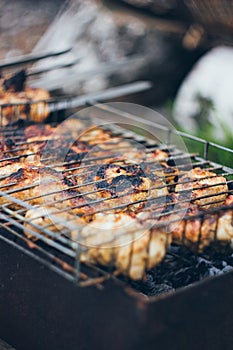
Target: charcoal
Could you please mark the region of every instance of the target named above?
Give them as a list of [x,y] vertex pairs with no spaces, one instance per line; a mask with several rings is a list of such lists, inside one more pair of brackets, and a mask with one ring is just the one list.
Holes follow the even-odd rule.
[[225,267],[224,268],[222,271],[223,273],[232,271],[233,269],[233,267],[228,265]]
[[164,293],[166,293],[170,291],[174,291],[174,289],[170,286],[167,284],[163,283],[161,284],[156,284],[152,290],[151,291],[150,296],[158,295]]
[[210,276],[214,276],[220,274],[221,272],[221,270],[216,268],[217,267],[210,267],[209,270],[209,274]]
[[170,291],[174,291],[174,288],[170,285],[167,283],[159,283],[159,281],[157,278],[156,273],[155,275],[153,270],[148,272],[146,277],[145,281],[139,282],[135,282],[131,283],[133,287],[142,293],[146,295],[151,296],[157,295],[169,292]]
[[131,282],[132,287],[141,293],[148,296],[159,295],[170,291],[174,291],[179,288],[188,286],[207,277],[214,276],[233,271],[233,256],[232,252],[222,253],[210,251],[199,255],[194,254],[184,247],[173,246],[168,249],[168,252],[162,263],[153,269],[147,272],[145,280],[138,282]]
[[232,254],[227,258],[227,262],[228,264],[233,266],[233,254]]

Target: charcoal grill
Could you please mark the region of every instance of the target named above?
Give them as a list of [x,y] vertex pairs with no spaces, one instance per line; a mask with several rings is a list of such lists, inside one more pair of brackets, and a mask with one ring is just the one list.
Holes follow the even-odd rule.
[[[193,349],[207,348],[216,349],[231,349],[233,337],[231,322],[233,314],[231,309],[232,301],[232,270],[223,274],[220,267],[216,276],[209,276],[199,281],[199,277],[187,283],[176,283],[172,289],[161,286],[167,283],[163,278],[164,270],[171,259],[184,267],[187,260],[198,261],[199,257],[183,248],[171,247],[163,264],[147,272],[147,280],[140,282],[133,282],[126,277],[116,275],[112,269],[94,265],[90,263],[80,264],[79,258],[80,254],[79,245],[66,236],[58,236],[48,228],[38,227],[41,232],[33,232],[34,224],[31,231],[39,240],[33,242],[22,233],[26,220],[24,216],[25,211],[31,208],[31,205],[12,196],[15,191],[6,192],[0,188],[0,194],[21,207],[18,211],[13,210],[7,205],[1,206],[1,232],[0,236],[1,264],[0,274],[1,278],[0,317],[1,329],[0,336],[18,349],[89,349],[96,346],[100,348],[150,349],[154,348],[165,349],[172,347],[176,349],[186,348]],[[231,167],[233,151],[229,149],[151,121],[142,119],[131,113],[123,111],[114,105],[100,103],[106,99],[112,99],[123,95],[142,91],[151,85],[146,82],[140,82],[76,98],[48,101],[51,112],[76,108],[83,105],[93,106],[98,116],[92,119],[99,123],[99,114],[103,115],[102,122],[111,121],[111,115],[117,115],[119,125],[106,127],[115,135],[134,140],[151,149],[169,150],[169,161],[180,169],[189,169],[193,167],[201,167],[225,176],[228,184],[228,193],[232,193],[232,179],[233,171]],[[128,123],[150,130],[155,130],[166,139],[166,144],[159,143],[148,136],[140,136],[133,131],[121,127]],[[211,250],[200,257],[211,264],[213,260],[219,265],[224,258],[229,264],[232,252],[214,256]],[[225,166],[211,159],[211,152],[216,149],[229,155],[230,163]],[[193,150],[190,154],[179,149],[173,143],[175,136],[183,137]],[[221,214],[227,210],[233,211],[233,206],[222,206],[209,210],[208,214],[216,216],[218,221]],[[17,124],[2,129],[2,135],[20,135]],[[200,213],[195,216],[203,221],[206,214]],[[10,160],[22,157],[17,155],[3,160]],[[186,215],[183,219],[189,221],[191,216]],[[159,288],[156,289],[156,282],[159,278]],[[150,291],[153,283],[156,291]],[[152,284],[149,279],[155,274]],[[83,168],[90,166],[87,161]],[[202,154],[196,153],[202,148]]]

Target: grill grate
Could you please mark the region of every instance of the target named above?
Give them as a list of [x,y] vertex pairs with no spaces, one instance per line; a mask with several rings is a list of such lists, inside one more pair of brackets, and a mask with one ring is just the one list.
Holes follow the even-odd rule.
[[4,60],[4,62],[0,62],[0,70],[8,68],[16,67],[30,63],[33,63],[46,58],[54,57],[66,54],[72,50],[72,48],[67,48],[65,49],[60,51],[48,52],[35,54],[31,54],[19,57],[20,58],[14,59]]
[[[105,101],[145,91],[151,88],[152,84],[147,81],[139,81],[137,82],[131,83],[97,92],[79,96],[78,97],[68,96],[55,97],[47,99],[38,99],[34,101],[25,101],[13,103],[0,103],[0,127],[2,127],[5,115],[8,115],[8,125],[12,124],[18,126],[25,122],[28,124],[31,120],[36,121],[33,116],[36,107],[38,116],[49,115],[48,122],[58,122],[59,118],[59,113],[72,109],[75,109],[92,103],[96,100],[101,101]],[[11,130],[2,132],[11,134]]]
[[[76,228],[74,216],[65,221],[57,219],[56,213],[69,213],[71,209],[76,209],[94,205],[104,204],[113,199],[127,197],[128,193],[113,197],[94,200],[67,208],[62,208],[50,213],[55,222],[62,227],[62,236],[53,231],[51,223],[41,226],[25,217],[26,212],[35,208],[30,202],[39,197],[46,197],[70,190],[69,186],[35,196],[29,196],[24,200],[13,196],[37,187],[36,183],[11,189],[16,183],[10,182],[0,187],[0,195],[6,199],[6,203],[1,205],[1,232],[0,239],[10,244],[43,263],[51,269],[68,279],[77,283],[81,286],[95,285],[100,286],[103,281],[113,276],[115,272],[110,268],[99,267],[89,263],[80,263],[80,255],[87,249],[69,237],[69,232]],[[163,162],[169,163],[169,170],[178,169],[181,173],[194,167],[199,167],[213,171],[217,174],[225,177],[228,188],[227,191],[218,192],[218,195],[232,193],[232,179],[233,171],[230,167],[218,164],[209,159],[209,153],[211,148],[219,149],[232,155],[233,151],[226,148],[166,127],[148,120],[143,120],[134,115],[109,105],[98,104],[94,107],[100,111],[119,115],[119,124],[127,121],[136,122],[167,133],[167,144],[162,144],[147,137],[140,136],[119,126],[102,127],[105,133],[111,132],[111,140],[105,144],[111,147],[102,152],[103,156],[96,155],[87,159],[83,159],[80,167],[80,159],[73,162],[56,162],[53,157],[43,157],[40,161],[51,168],[63,167],[67,165],[72,166],[68,169],[56,169],[61,176],[64,172],[69,172],[68,179],[85,176],[94,169],[104,165],[106,160],[114,158],[114,164],[124,161],[119,151],[124,151],[124,147],[115,150],[115,140],[121,141],[128,140],[136,141],[140,145],[147,148],[146,154],[158,150],[166,152],[168,156],[159,160],[144,161],[145,165],[150,165],[154,171],[159,171]],[[106,208],[95,207],[91,214],[128,208],[137,204],[145,203],[144,212],[151,213],[144,222],[154,220],[159,217],[167,218],[167,222],[154,222],[158,230],[176,222],[181,218],[169,218],[172,213],[182,214],[182,208],[174,208],[177,203],[172,197],[172,193],[168,195],[160,195],[136,200]],[[204,198],[209,198],[212,204],[220,203],[218,207],[193,215],[187,214],[183,216],[184,225],[182,235],[184,242],[186,235],[186,227],[188,222],[200,219],[202,223],[212,214],[216,222],[214,235],[215,239],[219,220],[224,212],[230,211],[233,215],[233,205],[222,205],[214,193],[212,194],[198,196],[190,200],[194,202]],[[13,138],[17,141],[9,151],[4,151],[4,157],[1,162],[9,162],[26,158],[25,154],[18,154],[34,142],[26,143],[24,139],[24,129],[19,129],[15,127],[9,127],[1,130],[1,136]],[[203,146],[203,153],[202,157],[197,153],[185,153],[171,143],[173,133]],[[67,196],[65,200],[86,196],[98,192],[110,189],[103,187],[97,190],[85,190],[85,187],[103,182],[103,180],[89,181],[74,186],[70,189],[83,189],[83,192]],[[146,188],[145,192],[175,186],[169,183]],[[191,202],[184,196],[189,190],[180,190],[181,198],[178,202],[179,205]],[[161,213],[152,212],[153,204],[158,209],[164,207],[164,200],[166,204],[166,211]],[[36,204],[38,218],[42,214],[38,211],[43,209],[43,204]],[[54,198],[49,204],[59,203],[64,200]],[[25,229],[25,224],[29,225],[26,230],[30,238],[22,233]],[[191,180],[181,180],[179,184],[189,183]],[[7,153],[18,153],[12,157],[7,157]],[[204,188],[218,186],[222,183],[213,184]],[[80,217],[87,217],[89,213],[79,214]],[[33,152],[26,155],[31,157],[37,153]],[[90,101],[90,97],[81,99],[83,101]],[[42,142],[51,141],[48,136]],[[17,205],[17,209],[12,209],[12,204]],[[196,245],[198,246],[201,235],[201,231]],[[81,173],[75,174],[75,171],[82,169]],[[169,172],[165,177],[170,177]],[[92,120],[98,121],[98,117]],[[198,187],[194,190],[203,189]],[[7,177],[2,176],[0,180]]]

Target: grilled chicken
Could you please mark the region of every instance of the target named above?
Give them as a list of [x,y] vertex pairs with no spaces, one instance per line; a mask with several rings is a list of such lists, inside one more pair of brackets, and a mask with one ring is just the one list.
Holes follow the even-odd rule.
[[160,263],[166,253],[167,245],[170,243],[170,239],[166,232],[153,229],[144,224],[131,214],[125,213],[117,214],[98,214],[95,219],[88,224],[79,233],[79,230],[72,231],[72,238],[80,240],[87,247],[87,251],[82,254],[82,261],[89,261],[108,266],[112,265],[116,268],[117,272],[124,274],[134,280],[138,280],[143,278],[146,270],[151,268]]
[[[70,231],[72,240],[79,243],[82,248],[81,261],[102,264],[102,265],[115,267],[117,272],[125,275],[134,280],[138,280],[143,278],[146,270],[151,268],[158,264],[163,258],[166,253],[167,246],[170,242],[170,236],[164,231],[160,230],[156,230],[144,224],[131,213],[97,214],[90,223],[84,223],[81,218],[75,217],[68,213],[59,213],[55,208],[49,207],[44,207],[42,211],[35,209],[29,210],[26,215],[26,219],[32,224],[26,222],[24,231],[28,238],[33,239],[37,239],[37,233],[41,233],[41,229],[46,228],[53,232],[65,235]],[[52,239],[52,235],[45,231]]]
[[[1,79],[0,84],[0,95],[1,115],[1,121],[3,126],[7,125],[10,123],[16,122],[19,118],[22,119],[26,119],[37,122],[41,122],[45,120],[49,114],[49,111],[47,102],[50,97],[49,93],[45,90],[40,88],[34,88],[26,87],[26,74],[25,70],[22,70],[13,75],[8,78]],[[13,103],[16,106],[12,106]]]
[[233,246],[233,195],[230,195],[226,200],[224,204],[230,207],[229,210],[222,211],[221,210],[219,215],[218,222],[216,225],[217,229],[216,237],[218,241],[225,243],[229,243],[230,242],[232,248]]
[[13,209],[25,208],[23,204],[20,204],[14,201],[14,198],[32,205],[46,205],[51,204],[60,209],[67,209],[68,206],[75,215],[85,214],[87,220],[93,209],[88,205],[88,201],[80,194],[76,188],[76,182],[70,180],[58,173],[54,170],[46,167],[25,164],[20,166],[15,164],[15,171],[8,176],[0,180],[0,190],[12,197],[10,199],[4,195],[0,197],[0,205],[6,204]]
[[200,206],[204,209],[208,209],[210,208],[217,207],[222,204],[223,204],[227,196],[228,188],[225,178],[212,172],[205,169],[198,168],[194,168],[179,179],[178,183],[176,187],[176,192],[180,194],[180,197],[185,196],[191,199],[193,203],[194,203]]
[[[51,126],[33,125],[16,132],[10,139],[1,135],[0,156],[0,190],[16,199],[15,201],[8,196],[0,195],[0,205],[6,204],[12,209],[25,209],[20,211],[21,215],[25,215],[25,233],[30,240],[38,239],[44,235],[55,239],[61,235],[68,236],[82,245],[81,261],[116,267],[117,272],[136,280],[143,278],[145,270],[157,265],[165,255],[167,246],[172,241],[177,244],[183,244],[196,251],[201,251],[216,240],[223,244],[231,244],[233,237],[232,213],[233,196],[227,196],[228,190],[226,179],[206,169],[197,168],[187,171],[169,163],[169,151],[161,149],[147,149],[110,131],[106,131],[99,127],[88,126],[89,130],[85,131],[85,123],[76,119],[69,119],[57,128]],[[226,211],[211,212],[215,207],[223,204],[227,206]],[[25,202],[20,204],[17,200]]]
[[[171,213],[167,216],[155,217],[148,212],[141,211],[137,214],[130,212],[109,214],[103,213],[90,216],[90,222],[84,222],[82,217],[75,217],[68,213],[59,213],[53,208],[45,208],[48,215],[45,215],[36,209],[30,210],[26,213],[26,218],[34,224],[48,228],[53,232],[58,232],[67,235],[71,230],[71,238],[83,246],[83,252],[81,255],[81,261],[87,262],[97,263],[108,266],[114,266],[118,272],[126,275],[134,280],[142,279],[146,270],[151,268],[158,264],[163,258],[166,252],[167,245],[171,243],[171,236],[174,243],[183,244],[195,251],[202,252],[204,248],[217,241],[221,244],[232,244],[233,240],[233,196],[229,196],[225,203],[230,209],[219,213],[206,215],[202,218],[197,206],[193,205],[189,205],[188,210],[184,207],[176,214]],[[32,228],[30,224],[25,223],[25,234],[29,237],[31,237],[29,232]],[[34,231],[39,233],[42,230],[33,228]],[[182,220],[185,214],[188,220]],[[174,221],[169,224],[169,220]]]
[[[22,201],[26,201],[31,204],[35,204],[42,203],[47,200],[50,200],[49,196],[42,197],[43,193],[49,193],[45,190],[51,189],[56,191],[61,190],[63,185],[58,175],[54,170],[47,168],[42,167],[38,167],[34,165],[29,165],[25,164],[19,167],[15,166],[16,171],[12,172],[9,176],[5,178],[0,181],[0,186],[1,190],[15,198]],[[19,206],[12,201],[12,203],[9,202],[9,198],[2,196],[0,198],[0,205],[7,203],[13,208],[18,208]],[[36,199],[34,200],[34,196]]]
[[[76,229],[81,226],[86,222],[71,213],[73,211],[62,211],[60,207],[46,205],[46,206],[36,207],[27,211],[25,216],[24,231],[25,235],[31,240],[36,241],[38,238],[37,234],[43,237],[44,236],[54,239],[61,234],[65,235],[70,238],[70,231]],[[52,235],[56,232],[56,236]]]
[[[179,244],[183,244],[195,251],[202,252],[204,249],[212,244],[217,242],[221,245],[228,244],[232,245],[233,239],[233,195],[230,195],[224,203],[225,210],[215,212],[201,211],[200,210],[197,205],[192,204],[182,205],[178,213],[169,215],[168,219],[172,219],[174,221],[170,225],[170,229],[172,236],[173,242]],[[185,215],[185,220],[182,219]],[[228,205],[230,209],[227,209]]]
[[164,201],[167,194],[167,189],[166,185],[161,178],[155,176],[148,171],[148,169],[143,170],[141,166],[133,164],[134,165],[123,165],[114,164],[109,163],[101,166],[88,174],[77,177],[77,181],[80,186],[79,190],[89,198],[94,201],[99,201],[94,205],[100,210],[112,209],[117,206],[121,206],[119,210],[124,210],[128,205],[131,211],[137,209],[144,205],[147,199],[154,197],[164,197]]
[[87,129],[80,135],[79,140],[80,141],[88,142],[91,145],[95,145],[98,141],[101,142],[105,142],[112,139],[112,134],[111,132],[107,132],[100,127],[92,127],[88,129]]
[[[37,88],[27,88],[23,91],[17,92],[6,92],[0,95],[0,106],[2,106],[2,113],[1,111],[2,119],[2,125],[4,126],[15,122],[19,119],[26,119],[37,122],[42,122],[49,116],[49,111],[47,102],[50,97],[49,93],[45,90]],[[12,106],[13,103],[16,106]]]
[[[68,161],[75,161],[78,153],[83,153],[81,160],[89,150],[91,146],[83,142],[73,142],[71,134],[69,133],[70,123],[65,123],[67,130],[63,127],[61,131],[56,128],[49,125],[32,125],[27,127],[20,132],[12,135],[11,138],[2,136],[0,139],[0,158],[2,161],[0,164],[4,165],[11,164],[15,161],[26,162],[31,163],[50,158],[45,165],[53,165],[54,163]],[[81,127],[80,122],[78,127]],[[77,135],[79,132],[77,129]]]
[[[31,168],[33,172],[33,170],[34,168],[42,166],[42,164],[38,162],[29,163],[13,162],[9,164],[4,166],[1,166],[0,169],[0,182],[4,177],[8,177],[17,172],[21,169],[29,169],[29,173]],[[4,184],[1,182],[0,186],[3,184],[4,186],[7,182],[8,181],[12,181],[9,179],[10,178],[6,179]]]

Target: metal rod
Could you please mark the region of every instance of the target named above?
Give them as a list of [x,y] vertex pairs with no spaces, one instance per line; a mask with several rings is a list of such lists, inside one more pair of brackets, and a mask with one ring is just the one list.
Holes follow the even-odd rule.
[[[72,216],[72,209],[81,208],[88,205],[97,204],[96,209],[93,213],[83,213],[79,217],[96,214],[94,213],[109,211],[124,208],[139,203],[147,202],[150,207],[143,208],[143,211],[147,211],[152,215],[149,215],[147,220],[155,220],[155,226],[156,227],[164,227],[173,222],[177,222],[178,218],[170,218],[168,216],[176,213],[181,214],[186,210],[181,208],[176,209],[175,204],[181,205],[190,202],[190,199],[166,202],[161,204],[161,200],[166,200],[166,196],[152,197],[148,199],[144,199],[137,201],[133,201],[119,205],[116,205],[111,208],[105,208],[101,210],[98,210],[98,203],[109,200],[113,200],[117,202],[118,198],[129,195],[130,193],[124,193],[124,195],[114,196],[98,200],[92,200],[88,203],[72,206],[52,212],[51,214],[55,224],[64,226],[65,232],[65,237],[47,229],[52,225],[38,225],[33,221],[37,218],[35,217],[31,220],[26,219],[24,216],[25,211],[31,208],[38,211],[38,217],[41,217],[41,206],[27,206],[26,202],[31,199],[29,197],[24,201],[19,200],[2,191],[0,191],[0,195],[5,196],[11,203],[15,203],[22,207],[20,210],[16,212],[8,207],[9,203],[3,205],[2,209],[6,214],[5,216],[10,224],[23,230],[25,230],[25,226],[21,223],[26,223],[31,225],[32,229],[28,228],[26,230],[53,249],[59,249],[60,244],[57,243],[58,241],[64,244],[65,240],[70,241],[71,247],[73,247],[71,238],[64,238],[69,234],[73,227],[78,229],[83,226],[77,227],[78,223],[77,217],[74,215],[71,220],[71,222],[66,222],[63,217],[59,217],[59,213],[70,211]],[[194,163],[184,164],[180,164],[175,167],[169,167],[169,169],[185,169],[189,166],[195,167],[199,166],[206,166],[208,171],[215,170],[221,170],[223,176],[227,176],[231,175],[232,171],[226,172],[225,167],[203,159],[199,158],[196,153],[192,153],[191,158]],[[233,211],[233,205],[229,206],[221,205],[217,208],[213,208],[209,209],[204,212],[200,212],[196,215],[184,215],[184,221],[193,220],[197,218],[204,220],[208,215],[217,213],[219,215],[225,211]],[[217,197],[213,201],[204,203],[203,206],[220,202],[222,204],[223,201],[218,200],[219,196],[231,193],[231,190],[228,190],[206,195],[201,195],[191,199],[191,202],[206,198],[212,199],[210,198]],[[107,189],[95,190],[79,194],[50,202],[49,204],[55,204],[61,201],[62,202],[76,197],[83,196],[111,188],[109,186]],[[75,257],[71,256],[79,264],[75,267],[74,274],[74,280],[78,281],[80,274],[79,276],[80,251],[77,249]],[[74,167],[70,169],[63,169],[59,172],[71,171],[83,169],[92,169],[101,165],[97,163],[93,165],[90,164],[78,167]],[[141,192],[146,192],[154,189],[158,189],[164,187],[170,187],[178,184],[194,182],[198,180],[192,180],[188,181],[179,181],[174,184],[169,184],[152,187]],[[182,160],[191,155],[189,155],[178,150],[173,149],[172,156],[173,161],[177,157]],[[87,182],[73,187],[65,188],[65,191],[87,186],[92,185],[107,179],[102,179],[100,180]],[[172,207],[166,212],[162,212],[160,215],[153,211],[153,204],[157,203],[156,209],[167,205]],[[226,184],[224,182],[220,182],[215,184],[202,187],[197,187],[192,190],[204,189]],[[57,190],[43,195],[46,196],[64,191],[64,190]],[[75,176],[80,177],[87,174],[83,172],[80,174],[72,174],[68,176]],[[92,157],[91,161],[95,162],[101,160],[99,157]],[[164,222],[156,221],[160,216],[162,219],[169,218]],[[36,186],[36,183],[23,188],[23,190]],[[178,194],[183,194],[191,190],[181,190]],[[225,182],[229,186],[233,181],[229,180]],[[158,160],[148,164],[159,164]],[[66,256],[66,251],[63,246],[62,251]],[[114,160],[114,162],[122,162],[122,160]],[[202,142],[197,137],[195,141]],[[33,229],[39,230],[39,233],[35,232]],[[18,192],[17,188],[14,192],[9,191],[12,193]],[[60,165],[65,167],[65,162]],[[168,177],[174,174],[167,174]],[[201,144],[205,144],[205,139]],[[107,154],[107,150],[102,152]],[[134,151],[136,152],[140,151],[140,149]],[[151,149],[145,152],[151,152]],[[73,163],[67,163],[69,166]],[[212,178],[212,176],[208,176],[207,178]],[[33,198],[37,198],[40,196],[32,197]],[[112,240],[116,239],[115,235]],[[122,136],[118,139],[122,140]],[[184,236],[185,232],[186,228],[184,228]],[[199,241],[201,237],[199,233]],[[212,146],[210,143],[208,147]],[[6,187],[10,185],[7,183]],[[166,161],[169,158],[165,158]]]
[[[33,197],[29,197],[28,196],[27,201],[41,197],[47,196],[69,190],[72,190],[89,186],[97,184],[107,180],[113,179],[115,177],[108,177],[108,178],[97,180],[87,182],[70,187],[68,187],[55,191],[50,192],[45,194],[41,194],[38,196]],[[9,194],[18,193],[35,187],[41,184],[39,183],[34,182],[34,183],[27,186],[23,186],[15,189],[4,192],[5,193]],[[89,194],[94,193],[100,192],[106,190],[110,190],[111,186],[109,187],[100,189],[82,193],[83,194],[78,194],[77,197],[81,196],[85,196]],[[173,182],[172,184],[165,184],[162,186],[157,186],[151,187],[144,191],[147,191],[164,188],[165,187],[170,187],[174,186]],[[187,179],[189,180],[185,180],[177,182],[176,184],[182,185],[183,184],[194,183],[198,180]],[[218,183],[205,186],[205,188],[209,188],[225,184],[225,182],[220,183],[218,181]],[[10,187],[17,184],[14,182],[3,185],[0,188]],[[213,174],[201,178],[201,180],[215,178],[214,173]],[[51,183],[51,181],[47,182],[45,182],[40,185],[42,186]],[[194,188],[194,190],[203,189],[202,185],[201,187],[197,188]],[[75,175],[81,177],[83,173],[79,174]],[[179,193],[183,192],[187,192],[187,190],[182,190],[184,191],[179,191]],[[168,177],[172,176],[172,174],[167,174]],[[230,184],[232,182],[230,181],[226,182],[226,183]],[[59,182],[62,179],[58,178]],[[85,173],[84,173],[85,176],[87,174]]]
[[[122,209],[129,206],[146,202],[146,203],[154,201],[158,201],[162,199],[162,198],[166,199],[167,195],[162,195],[160,196],[152,197],[135,201],[130,202],[118,205],[108,208],[102,208],[99,210],[95,210],[94,212],[83,214],[79,214],[79,217],[85,217],[99,213],[115,210]],[[69,206],[69,208],[60,209],[55,212],[50,213],[51,215],[55,215],[61,213],[66,212],[69,210],[81,208],[91,205],[96,204],[102,203],[107,201],[121,198],[130,194],[131,193],[127,193],[122,195],[114,196],[108,198],[93,200],[87,203],[79,205],[73,206]],[[192,199],[183,200],[178,202],[174,202],[174,204],[182,204],[196,201],[202,199],[214,197],[224,194],[230,193],[230,191],[223,191],[216,194],[217,193],[206,195],[204,195],[198,196]],[[204,205],[211,204],[209,203],[214,204],[215,202],[213,201],[208,203]],[[166,204],[165,202],[164,205]],[[39,215],[38,218],[40,217]]]
[[67,101],[62,101],[57,103],[53,106],[49,106],[50,112],[52,112],[57,111],[69,108],[75,108],[83,106],[89,103],[94,100],[109,100],[114,99],[119,97],[144,91],[149,89],[152,87],[152,83],[147,81],[140,81],[142,82],[137,82],[120,86],[121,87],[116,87],[101,91],[101,92],[92,93],[75,98],[69,101],[69,105],[67,107]]
[[[206,144],[206,140],[189,134],[175,129],[169,129],[169,128],[165,126],[150,120],[144,119],[135,115],[134,114],[123,111],[118,108],[105,104],[99,103],[95,103],[94,107],[101,110],[106,111],[123,116],[127,119],[128,119],[139,122],[145,125],[158,128],[158,129],[166,131],[176,135],[178,135],[203,144]],[[209,142],[209,146],[215,147],[215,148],[223,150],[227,152],[233,153],[233,149],[228,148],[224,146],[222,146],[212,142]],[[96,102],[98,102],[98,99],[96,99]]]
[[0,69],[12,67],[28,63],[32,63],[39,60],[51,57],[53,57],[65,54],[71,51],[73,49],[71,48],[67,48],[67,49],[59,51],[54,51],[45,53],[33,54],[25,55],[18,58],[13,59],[9,59],[9,60],[4,62],[0,62]]
[[53,70],[57,70],[60,69],[73,67],[75,65],[79,62],[81,61],[81,57],[80,57],[68,63],[56,65],[54,65],[50,67],[38,70],[31,70],[26,74],[27,76],[28,77],[42,74]]
[[[72,248],[72,250],[58,243],[53,239],[59,239],[59,235],[57,232],[55,233],[43,227],[43,234],[40,234],[41,230],[41,226],[29,221],[22,216],[18,214],[13,213],[10,209],[6,208],[4,208],[5,211],[12,214],[18,219],[22,222],[27,223],[34,228],[40,231],[38,232],[37,232],[24,226],[20,222],[13,219],[8,216],[7,220],[17,227],[23,231],[27,231],[28,233],[34,237],[43,241],[49,246],[54,248],[60,251],[66,255],[72,257],[76,256],[76,254]],[[63,238],[63,242],[64,244],[64,239]],[[66,243],[68,241],[66,240],[65,240]],[[2,216],[1,214],[0,217]]]

